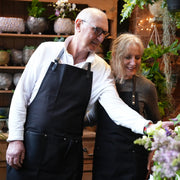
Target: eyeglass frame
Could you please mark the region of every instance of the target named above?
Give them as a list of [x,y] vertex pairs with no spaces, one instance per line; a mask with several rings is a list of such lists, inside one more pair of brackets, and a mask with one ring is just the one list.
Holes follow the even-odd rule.
[[[100,36],[102,33],[105,37],[106,39],[109,35],[109,32],[105,31],[101,28],[100,27],[96,27],[96,26],[91,24],[85,20],[82,20],[82,22],[84,22],[91,26],[92,28],[93,26],[94,33],[98,36]],[[99,29],[100,31],[98,34]]]

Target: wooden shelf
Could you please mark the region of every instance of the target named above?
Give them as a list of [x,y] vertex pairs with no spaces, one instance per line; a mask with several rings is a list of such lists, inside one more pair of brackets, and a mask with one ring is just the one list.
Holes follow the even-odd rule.
[[8,33],[0,33],[0,37],[16,37],[20,38],[18,37],[27,38],[51,38],[60,37],[58,38],[63,37],[68,37],[68,35],[51,35],[47,34],[49,35],[45,34],[22,34]]
[[[115,39],[117,36],[117,20],[118,4],[118,0],[86,0],[69,0],[70,3],[81,4],[85,4],[89,6],[90,7],[95,7],[100,9],[106,12],[107,16],[110,21],[110,27],[109,31],[112,37],[112,39]],[[53,2],[57,2],[57,0],[39,0],[40,2],[49,3]],[[31,0],[12,0],[10,1],[29,2],[33,0]]]
[[14,90],[0,90],[0,94],[12,94]]
[[23,66],[0,66],[0,70],[15,70],[13,69],[20,70],[24,70],[25,67]]
[[[52,38],[57,38],[55,37],[59,38],[64,37],[62,38],[66,38],[70,35],[59,35],[45,34],[23,34],[9,33],[0,33],[0,37],[8,37],[23,38],[47,38],[51,39]],[[112,36],[108,36],[108,39],[113,39],[113,38]]]

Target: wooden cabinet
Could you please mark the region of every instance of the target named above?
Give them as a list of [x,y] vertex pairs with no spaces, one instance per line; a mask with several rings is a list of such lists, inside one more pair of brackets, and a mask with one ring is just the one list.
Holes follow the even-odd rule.
[[[86,130],[84,130],[83,135],[83,148],[84,154],[83,152],[84,158],[83,176],[82,180],[92,180],[92,171],[93,155],[95,139],[95,132],[90,131]],[[6,151],[8,143],[6,141],[6,137],[5,139],[0,136],[0,180],[5,180],[6,178]],[[5,137],[9,136],[7,135],[9,134],[4,134]]]
[[95,141],[95,137],[96,133],[92,131],[84,130],[83,135],[83,142],[84,160],[83,175],[83,179],[81,180],[92,180],[92,172],[93,160],[93,156]]
[[8,143],[6,141],[7,134],[2,135],[6,137],[1,137],[0,135],[0,180],[5,180],[6,178],[6,158],[5,154],[6,156],[6,151]]

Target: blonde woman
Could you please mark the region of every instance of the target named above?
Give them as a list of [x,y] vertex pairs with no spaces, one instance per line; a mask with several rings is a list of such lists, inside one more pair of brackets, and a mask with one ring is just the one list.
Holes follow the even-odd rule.
[[[128,128],[116,125],[111,119],[105,111],[103,107],[99,104],[97,109],[98,111],[98,120],[95,150],[94,157],[93,176],[93,180],[145,180],[147,175],[148,153],[142,146],[134,145],[133,141],[143,135],[134,133]],[[147,119],[151,119],[155,124],[160,118],[157,102],[158,98],[155,86],[151,81],[142,76],[139,72],[141,63],[141,59],[144,49],[143,43],[140,38],[132,34],[127,33],[121,35],[114,40],[112,47],[112,53],[111,66],[115,81],[116,81],[116,87],[120,97],[126,104],[139,113]],[[136,118],[134,118],[134,126],[136,123]]]

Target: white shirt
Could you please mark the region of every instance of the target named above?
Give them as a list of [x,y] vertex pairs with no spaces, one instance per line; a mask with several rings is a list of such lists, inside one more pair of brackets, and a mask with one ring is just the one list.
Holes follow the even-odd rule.
[[101,58],[94,53],[90,53],[86,61],[75,65],[73,59],[72,55],[67,52],[64,42],[45,42],[40,45],[33,54],[25,68],[16,88],[13,96],[10,108],[9,119],[9,134],[8,141],[17,140],[24,140],[24,125],[26,118],[27,107],[31,104],[35,97],[38,91],[42,81],[45,75],[50,64],[58,55],[61,49],[65,47],[65,52],[61,58],[61,62],[67,64],[81,68],[87,69],[88,62],[91,62],[91,69],[93,72],[93,79],[91,96],[87,110],[88,111],[93,107],[94,103],[98,100],[105,109],[111,118],[117,125],[121,125],[129,128],[134,132],[143,134],[143,129],[149,121],[145,120],[142,116],[130,108],[120,99],[115,87],[114,81],[111,72],[110,66]]

